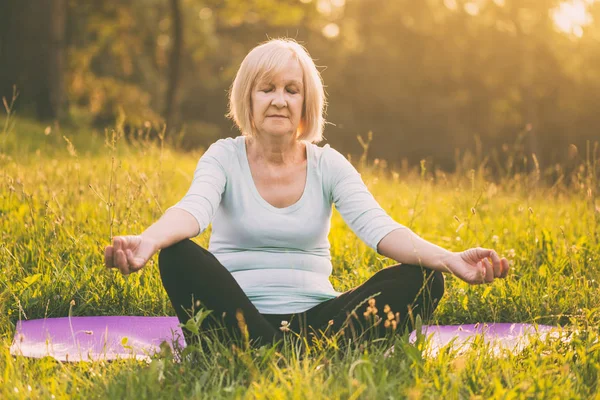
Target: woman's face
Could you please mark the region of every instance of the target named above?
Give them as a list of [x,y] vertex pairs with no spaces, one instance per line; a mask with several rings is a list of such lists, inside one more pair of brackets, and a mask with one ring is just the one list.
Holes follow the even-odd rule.
[[303,77],[303,72],[297,60],[290,59],[280,73],[267,80],[263,79],[256,83],[251,95],[252,117],[255,128],[259,135],[279,136],[290,135],[295,136],[302,118],[302,114],[304,98]]

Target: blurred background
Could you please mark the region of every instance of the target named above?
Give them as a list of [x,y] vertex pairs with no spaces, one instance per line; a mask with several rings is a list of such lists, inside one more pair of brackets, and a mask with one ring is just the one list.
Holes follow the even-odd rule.
[[0,5],[0,95],[10,103],[16,86],[19,93],[13,107],[20,116],[103,130],[124,118],[128,130],[152,127],[157,133],[166,123],[168,136],[179,136],[182,148],[205,146],[219,138],[238,134],[231,121],[226,119],[228,89],[243,57],[257,44],[272,37],[289,36],[305,45],[321,70],[329,99],[325,137],[331,145],[346,154],[361,154],[372,131],[369,155],[395,164],[414,165],[424,158],[440,169],[454,170],[458,160],[470,155],[494,169],[507,169],[506,156],[523,155],[523,160],[533,155],[542,168],[551,169],[557,162],[566,163],[600,137],[600,0],[101,0],[1,0]]

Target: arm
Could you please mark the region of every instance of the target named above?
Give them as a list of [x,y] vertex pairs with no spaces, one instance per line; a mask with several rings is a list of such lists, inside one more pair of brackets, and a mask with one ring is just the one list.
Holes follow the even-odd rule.
[[140,236],[145,239],[152,241],[155,245],[156,251],[170,246],[180,241],[196,236],[200,229],[198,222],[195,217],[185,210],[177,208],[170,208],[165,212],[161,218],[145,230]]
[[375,250],[382,239],[392,231],[405,228],[395,221],[383,210],[365,185],[359,173],[345,157],[335,150],[326,145],[323,154],[323,173],[325,186],[333,203],[346,223],[361,240],[370,247]]
[[105,265],[109,268],[118,268],[124,275],[140,270],[156,252],[178,242],[198,235],[208,227],[221,201],[221,197],[225,189],[226,181],[226,174],[224,166],[228,163],[229,152],[226,143],[219,141],[211,146],[199,160],[192,183],[187,193],[180,202],[166,211],[161,218],[149,227],[140,235],[117,236],[113,238],[112,246],[105,247]]
[[358,172],[343,156],[331,148],[327,159],[329,182],[333,201],[341,215],[354,232],[368,245],[383,255],[405,264],[421,265],[434,270],[449,272],[471,284],[489,282],[498,277],[505,277],[508,271],[508,260],[500,258],[494,250],[481,248],[474,248],[458,253],[451,252],[422,239],[408,228],[394,221],[378,204],[364,184]]
[[474,248],[458,253],[451,252],[427,241],[417,235],[408,228],[394,230],[386,235],[378,244],[377,251],[383,255],[404,264],[420,265],[438,271],[451,273],[471,284],[491,282],[496,278],[505,278],[509,269],[508,261],[504,258],[500,258],[494,250],[482,248]]
[[122,274],[127,275],[142,269],[151,257],[158,251],[163,248],[167,247],[180,241],[195,236],[199,230],[199,226],[196,218],[186,211],[178,208],[169,208],[162,217],[148,228],[140,235],[115,236],[112,242],[112,246],[105,247],[105,266],[109,268],[118,268]]
[[407,227],[395,230],[386,235],[379,243],[377,247],[377,252],[400,263],[406,264],[419,265],[438,271],[444,272],[448,272],[446,265],[446,260],[453,256],[453,253],[436,245],[431,243],[420,237]]

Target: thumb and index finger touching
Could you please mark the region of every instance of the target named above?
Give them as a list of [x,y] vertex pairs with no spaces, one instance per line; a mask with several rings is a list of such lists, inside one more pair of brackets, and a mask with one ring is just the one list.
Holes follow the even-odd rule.
[[[486,281],[491,281],[489,278],[489,274],[495,278],[504,278],[508,275],[509,265],[507,258],[501,258],[496,251],[492,249],[480,248],[476,248],[475,254],[486,266]],[[489,261],[491,258],[491,262]]]
[[126,275],[132,272],[134,272],[142,268],[145,263],[139,258],[135,257],[131,248],[131,243],[124,237],[115,236],[113,239],[112,245],[106,246],[104,254],[106,268],[117,268],[122,274]]
[[104,252],[104,256],[105,266],[108,268],[117,268],[115,261],[116,252],[120,247],[120,237],[113,237],[111,245],[106,246]]

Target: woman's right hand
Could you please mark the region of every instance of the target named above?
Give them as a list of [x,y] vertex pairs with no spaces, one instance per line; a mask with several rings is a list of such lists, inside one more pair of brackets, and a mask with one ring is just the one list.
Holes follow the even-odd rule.
[[130,235],[126,236],[114,236],[112,246],[105,247],[105,264],[107,268],[118,268],[123,275],[127,275],[133,272],[136,272],[143,268],[150,258],[159,250],[157,244],[154,240],[138,235]]

